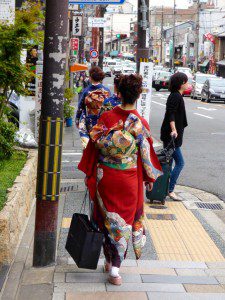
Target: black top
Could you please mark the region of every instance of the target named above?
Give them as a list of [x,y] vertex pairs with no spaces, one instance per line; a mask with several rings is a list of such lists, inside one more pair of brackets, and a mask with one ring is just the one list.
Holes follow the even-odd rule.
[[163,123],[161,129],[161,139],[164,143],[164,147],[165,145],[166,147],[171,140],[171,135],[170,137],[171,131],[170,122],[174,120],[176,128],[178,135],[178,136],[175,141],[175,146],[179,148],[182,144],[183,140],[183,134],[184,128],[188,126],[185,107],[184,101],[182,95],[178,92],[174,92],[169,95],[169,96],[167,100],[165,117],[164,118]]

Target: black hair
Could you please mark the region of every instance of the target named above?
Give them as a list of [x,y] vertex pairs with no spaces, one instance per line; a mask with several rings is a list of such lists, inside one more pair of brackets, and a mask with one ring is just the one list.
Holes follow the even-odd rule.
[[123,75],[120,80],[119,85],[118,91],[119,91],[122,97],[122,100],[123,104],[134,104],[135,102],[139,97],[142,92],[142,76],[137,74],[132,74],[130,75]]
[[120,81],[122,77],[122,75],[116,75],[114,78],[114,85],[118,91]]
[[181,72],[178,72],[174,74],[170,77],[169,84],[169,91],[172,92],[178,92],[183,84],[187,83],[188,79],[187,75],[185,73]]
[[91,78],[92,79],[96,82],[100,82],[105,78],[105,74],[100,67],[96,66],[94,66],[89,70],[89,74]]

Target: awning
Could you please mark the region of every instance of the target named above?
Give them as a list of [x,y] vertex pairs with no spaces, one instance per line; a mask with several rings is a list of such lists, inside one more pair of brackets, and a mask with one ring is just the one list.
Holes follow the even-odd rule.
[[217,64],[223,66],[225,66],[225,60],[222,60],[216,63]]
[[110,52],[110,56],[116,56],[114,57],[118,56],[119,52],[120,51],[115,50]]
[[79,72],[88,70],[88,66],[83,64],[79,64],[78,63],[74,64],[74,65],[70,67],[70,72]]
[[209,63],[209,60],[205,60],[202,64],[199,64],[199,67],[207,67]]

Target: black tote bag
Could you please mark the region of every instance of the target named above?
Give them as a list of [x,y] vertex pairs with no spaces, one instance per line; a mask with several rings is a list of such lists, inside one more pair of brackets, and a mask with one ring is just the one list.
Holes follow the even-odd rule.
[[[93,222],[91,222],[86,214],[78,213],[74,213],[72,219],[67,239],[66,245],[66,249],[73,259],[79,268],[92,269],[96,269],[97,267],[102,245],[103,241],[103,234],[94,226]],[[84,204],[84,209],[85,207],[87,195],[87,191],[83,203],[81,210],[82,210]],[[90,209],[90,202],[89,207]]]

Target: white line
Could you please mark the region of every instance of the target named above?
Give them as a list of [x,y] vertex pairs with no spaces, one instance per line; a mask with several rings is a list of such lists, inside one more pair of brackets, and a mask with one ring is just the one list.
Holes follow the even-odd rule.
[[151,102],[159,105],[162,106],[166,107],[165,106],[167,105],[154,101]]
[[219,132],[215,133],[210,133],[213,135],[225,135],[225,133],[223,132]]
[[196,115],[210,119],[214,119],[212,117],[200,114],[197,113],[193,113]]
[[209,111],[216,111],[218,109],[213,108],[199,107],[196,108],[201,109]]
[[62,155],[66,155],[70,156],[77,155],[82,155],[84,153],[62,153]]

